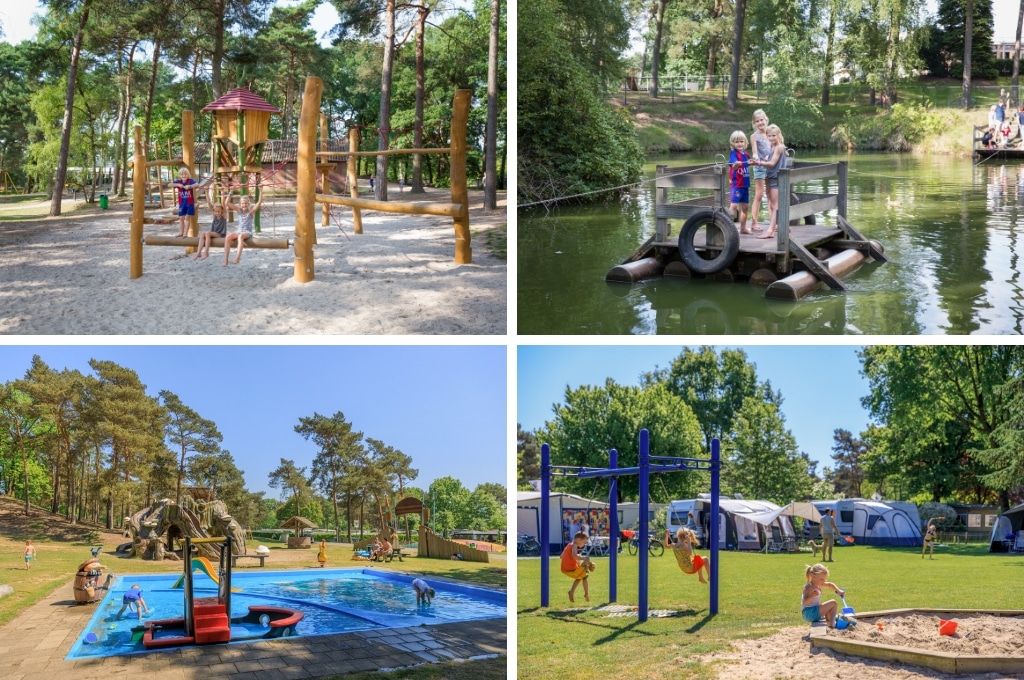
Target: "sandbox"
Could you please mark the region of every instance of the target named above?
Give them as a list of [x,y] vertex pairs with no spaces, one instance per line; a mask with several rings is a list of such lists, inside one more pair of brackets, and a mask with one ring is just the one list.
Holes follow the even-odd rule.
[[[1011,674],[1024,674],[1024,651],[1018,643],[1024,636],[1024,610],[1006,610],[925,609],[919,608],[889,610],[861,613],[856,616],[857,625],[843,630],[828,629],[823,625],[813,626],[810,637],[812,647],[827,648],[840,653],[883,661],[894,661],[932,669],[950,674],[965,675],[992,672]],[[938,634],[940,619],[958,622],[956,633],[950,636]]]

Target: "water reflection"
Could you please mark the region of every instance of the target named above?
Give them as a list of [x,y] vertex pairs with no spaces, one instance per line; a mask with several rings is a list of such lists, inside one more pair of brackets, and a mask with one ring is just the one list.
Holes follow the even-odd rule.
[[[851,222],[867,236],[883,243],[890,263],[866,266],[845,280],[851,290],[840,295],[824,289],[795,304],[763,299],[763,289],[748,285],[660,279],[636,285],[604,284],[603,276],[653,234],[653,184],[648,184],[624,202],[603,207],[563,208],[547,216],[537,212],[519,215],[519,333],[528,334],[1009,334],[1024,330],[1024,294],[1020,260],[1024,246],[1018,233],[1024,192],[1024,165],[992,160],[975,167],[969,160],[877,154],[804,158],[825,161],[849,159],[848,214]],[[800,189],[812,192],[836,192],[836,180],[816,180]],[[657,160],[672,165],[696,164],[707,159],[690,156]],[[835,215],[826,215],[823,223],[834,224]],[[654,161],[647,168],[653,177]]]

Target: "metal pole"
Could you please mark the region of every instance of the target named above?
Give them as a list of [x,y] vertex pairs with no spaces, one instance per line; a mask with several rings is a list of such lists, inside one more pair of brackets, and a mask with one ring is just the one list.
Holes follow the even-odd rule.
[[[617,556],[619,545],[619,526],[617,514],[617,477],[612,476],[610,484],[609,497],[610,518],[609,531],[609,602],[615,602],[617,598]],[[614,470],[617,466],[617,450],[611,449],[609,455],[609,468]]]
[[649,433],[647,429],[641,429],[639,443],[639,510],[640,514],[639,523],[639,547],[638,620],[641,624],[646,621],[648,616],[648,560],[649,552],[648,501],[649,481],[648,477],[649,459]]
[[550,510],[549,505],[550,483],[550,445],[545,443],[541,450],[541,493],[540,526],[539,536],[541,549],[540,555],[541,601],[541,607],[549,607],[549,534]]
[[185,536],[184,554],[183,559],[185,563],[184,596],[185,596],[184,611],[184,627],[186,637],[194,637],[195,633],[194,626],[194,621],[193,580],[191,554],[191,536]]
[[709,523],[710,543],[710,565],[709,569],[710,593],[709,611],[713,615],[718,614],[719,590],[719,530],[720,468],[720,442],[717,438],[712,440],[711,463],[711,519]]

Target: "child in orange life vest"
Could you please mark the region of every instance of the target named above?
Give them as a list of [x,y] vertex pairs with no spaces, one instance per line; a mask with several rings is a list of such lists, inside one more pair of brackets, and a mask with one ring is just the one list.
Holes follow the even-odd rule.
[[845,595],[845,591],[839,588],[833,583],[826,581],[830,571],[822,564],[818,563],[812,566],[806,566],[805,577],[807,581],[802,594],[802,616],[805,621],[812,623],[819,621],[821,617],[825,617],[829,628],[834,627],[838,608],[838,604],[834,599],[821,604],[821,590],[826,587],[832,589],[841,597]]
[[679,528],[676,533],[674,542],[671,535],[666,529],[666,542],[672,549],[681,570],[688,575],[697,574],[701,583],[708,583],[704,575],[709,575],[708,562],[700,555],[695,553],[693,548],[699,544],[694,532],[686,528]]
[[588,574],[596,568],[589,558],[579,554],[579,549],[585,546],[588,541],[588,535],[582,532],[577,532],[572,541],[563,551],[561,555],[561,569],[562,573],[574,579],[572,586],[568,592],[569,600],[574,603],[574,593],[582,581],[585,599],[589,603],[589,595]]

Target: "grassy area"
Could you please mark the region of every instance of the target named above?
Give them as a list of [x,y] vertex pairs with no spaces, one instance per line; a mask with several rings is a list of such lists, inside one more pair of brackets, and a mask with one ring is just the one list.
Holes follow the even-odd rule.
[[[654,100],[641,93],[629,93],[625,105],[621,94],[608,98],[614,106],[627,106],[634,119],[640,144],[647,153],[682,152],[721,152],[728,149],[728,136],[734,130],[750,131],[753,110],[766,106],[766,100],[751,92],[740,92],[737,111],[729,111],[724,96],[715,96],[715,92],[677,92]],[[919,150],[962,155],[970,153],[971,125],[985,123],[988,106],[998,98],[998,84],[975,90],[974,109],[965,112],[955,107],[960,95],[960,83],[956,81],[924,80],[901,84],[898,90],[898,103],[924,107],[938,118],[934,127],[942,131],[927,137],[916,145]],[[877,120],[880,125],[890,110],[871,105],[869,88],[859,83],[834,85],[830,91],[830,105],[821,109],[822,119],[814,124],[814,147],[836,146],[832,132],[850,118],[862,124]],[[820,89],[806,89],[798,92],[799,98],[812,102],[820,102]]]
[[507,260],[507,224],[503,224],[498,227],[487,231],[485,234],[485,245],[489,253],[494,257],[501,260]]
[[[571,582],[559,573],[557,560],[552,560],[550,608],[540,608],[539,559],[518,559],[518,675],[519,679],[556,677],[568,680],[618,672],[632,678],[686,677],[700,679],[716,677],[716,668],[696,657],[727,648],[732,640],[768,636],[783,627],[803,625],[797,605],[806,565],[814,561],[810,553],[768,555],[728,552],[721,555],[719,614],[711,617],[708,610],[708,590],[693,576],[682,575],[670,553],[650,561],[649,600],[651,608],[680,611],[681,617],[653,618],[642,624],[632,617],[614,617],[592,610],[573,610],[569,607],[583,607],[581,589],[577,591],[577,605],[569,605],[566,593]],[[1019,601],[1016,583],[1024,574],[1024,558],[1014,555],[986,553],[987,545],[954,545],[937,548],[935,560],[921,559],[919,550],[908,548],[845,547],[837,550],[829,579],[847,591],[847,603],[859,612],[900,607],[1013,608]],[[624,555],[619,558],[618,604],[636,604],[638,558]],[[608,603],[607,559],[597,559],[598,569],[591,578],[591,607]]]

